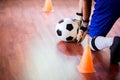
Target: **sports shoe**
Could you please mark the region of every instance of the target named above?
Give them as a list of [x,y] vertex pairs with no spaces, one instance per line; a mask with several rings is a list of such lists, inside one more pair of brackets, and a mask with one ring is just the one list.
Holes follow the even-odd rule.
[[120,37],[116,36],[114,39],[112,46],[110,48],[110,64],[118,64],[118,63],[120,60]]

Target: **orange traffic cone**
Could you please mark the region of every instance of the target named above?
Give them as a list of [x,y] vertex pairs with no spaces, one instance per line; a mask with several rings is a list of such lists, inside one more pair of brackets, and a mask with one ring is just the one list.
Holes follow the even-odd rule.
[[43,8],[43,11],[46,12],[52,12],[53,11],[52,0],[45,0],[45,4]]
[[91,50],[89,44],[85,47],[85,50],[82,57],[81,61],[78,67],[77,67],[79,71],[79,72],[84,73],[91,73],[95,72],[93,65],[92,57],[91,52]]

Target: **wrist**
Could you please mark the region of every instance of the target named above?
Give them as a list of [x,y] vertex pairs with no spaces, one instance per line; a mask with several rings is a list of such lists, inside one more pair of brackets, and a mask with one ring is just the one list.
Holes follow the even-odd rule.
[[83,18],[83,22],[85,23],[89,23],[89,18],[88,20],[84,20]]
[[76,20],[80,20],[81,22],[83,15],[82,13],[78,13],[77,11],[75,18]]
[[84,16],[83,15],[82,13],[78,13],[77,11],[76,15],[80,16]]
[[88,27],[89,21],[90,20],[82,20],[82,26],[87,27]]
[[84,32],[87,31],[87,27],[81,26],[80,29],[81,30]]

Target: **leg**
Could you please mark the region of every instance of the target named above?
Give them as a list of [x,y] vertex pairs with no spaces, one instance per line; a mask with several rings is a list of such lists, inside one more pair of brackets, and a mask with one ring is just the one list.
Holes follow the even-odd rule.
[[[115,64],[116,64],[120,61],[119,57],[120,59],[120,47],[119,49],[120,43],[120,37],[116,37],[112,38],[108,37],[102,37],[107,35],[107,34],[110,30],[115,22],[119,17],[120,16],[116,15],[115,7],[113,5],[115,4],[111,3],[114,1],[100,0],[96,0],[95,9],[92,16],[91,22],[89,28],[89,33],[88,33],[92,38],[90,44],[92,50],[97,51],[103,49],[107,47],[110,47],[110,63]],[[88,18],[84,16],[85,15],[84,10],[86,9],[86,7],[83,11],[84,14],[83,15],[83,19],[84,19]]]
[[101,50],[107,47],[111,48],[110,49],[110,63],[113,64],[118,64],[118,63],[120,60],[120,37],[116,37],[118,36],[111,38],[113,37],[105,37],[99,36],[95,38],[93,38],[91,39],[90,44],[91,49],[95,51]]
[[95,9],[92,16],[89,28],[89,34],[92,38],[98,36],[106,36],[107,34],[110,30],[115,22],[118,18],[120,16],[116,15],[116,12],[112,3],[113,1],[112,2],[104,0],[96,0],[96,3],[94,7]]

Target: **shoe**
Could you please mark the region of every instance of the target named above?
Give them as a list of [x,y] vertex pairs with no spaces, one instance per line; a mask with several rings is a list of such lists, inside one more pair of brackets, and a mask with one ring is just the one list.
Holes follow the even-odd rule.
[[117,37],[117,35],[114,39],[112,46],[110,48],[110,64],[118,64],[118,63],[120,60],[120,37]]

